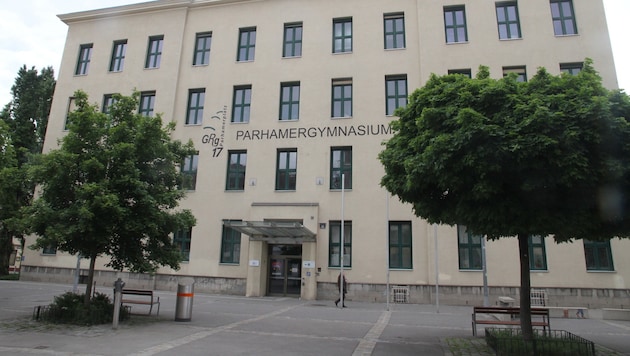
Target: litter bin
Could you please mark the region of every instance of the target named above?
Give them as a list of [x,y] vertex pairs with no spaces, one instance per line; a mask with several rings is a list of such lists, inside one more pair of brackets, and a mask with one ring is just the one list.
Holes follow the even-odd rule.
[[180,278],[178,284],[177,296],[176,300],[175,321],[190,321],[191,319],[193,302],[194,290],[194,279],[190,278]]

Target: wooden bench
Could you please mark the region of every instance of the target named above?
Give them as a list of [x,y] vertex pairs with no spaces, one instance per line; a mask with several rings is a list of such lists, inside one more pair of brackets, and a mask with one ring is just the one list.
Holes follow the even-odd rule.
[[[156,315],[159,316],[160,303],[159,296],[154,296],[153,290],[128,289],[122,289],[122,297],[121,304],[132,304],[149,305],[149,310],[148,315],[151,315],[153,305],[157,304],[157,311]],[[130,299],[126,296],[131,296],[148,297],[144,299],[134,298]]]
[[[511,325],[516,326],[520,325],[520,320],[518,320],[520,313],[520,307],[474,307],[472,317],[472,326],[473,336],[476,336],[477,332],[477,324],[494,325]],[[549,310],[545,308],[531,308],[532,326],[539,327],[543,327],[544,333],[550,327],[549,318]],[[491,315],[493,319],[480,319],[477,317],[481,314]],[[501,320],[496,318],[496,315],[500,315],[509,316],[509,320]],[[538,317],[538,319],[534,321],[534,317]]]

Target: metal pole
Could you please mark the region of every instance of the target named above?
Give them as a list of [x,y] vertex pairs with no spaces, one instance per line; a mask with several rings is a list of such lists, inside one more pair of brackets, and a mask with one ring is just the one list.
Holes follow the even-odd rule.
[[386,246],[386,300],[386,310],[390,311],[390,267],[389,269],[390,264],[389,241],[389,194],[386,190],[386,232],[385,236]]
[[438,243],[437,228],[437,224],[433,224],[434,235],[435,257],[435,285],[436,307],[436,312],[439,313],[439,264]]
[[344,254],[345,256],[344,235],[345,226],[344,219],[344,208],[345,178],[345,174],[342,173],[341,178],[341,218],[340,243],[340,267],[339,286],[340,300],[342,308],[345,302],[343,293],[345,289],[344,280],[345,279],[344,272]]
[[488,307],[489,305],[488,286],[487,275],[486,254],[486,249],[485,236],[481,237],[482,252],[482,256],[483,276],[483,291],[484,295],[483,302],[483,306]]
[[73,284],[73,293],[77,294],[78,292],[78,287],[80,271],[80,267],[81,257],[80,253],[77,253],[77,259],[76,263],[75,274]]

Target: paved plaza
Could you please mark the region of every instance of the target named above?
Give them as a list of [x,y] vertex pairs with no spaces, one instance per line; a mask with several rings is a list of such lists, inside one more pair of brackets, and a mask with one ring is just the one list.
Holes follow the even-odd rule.
[[[471,317],[472,307],[440,305],[438,312],[436,305],[390,304],[389,311],[384,303],[361,303],[348,300],[348,308],[336,308],[332,300],[305,301],[293,298],[266,297],[254,298],[196,293],[193,301],[192,320],[188,322],[174,322],[176,293],[157,291],[161,304],[159,316],[144,316],[134,315],[114,330],[111,324],[88,327],[49,325],[31,321],[34,306],[50,304],[54,296],[73,289],[71,285],[13,281],[0,281],[0,355],[201,355],[479,355],[490,355],[483,341],[483,330],[473,339],[471,329]],[[589,310],[589,319],[573,319],[551,318],[551,325],[554,330],[566,330],[598,344],[598,350],[611,355],[630,355],[630,321],[601,320],[601,311]],[[133,312],[144,312],[149,307],[133,305]],[[101,292],[112,295],[112,288],[100,288]]]

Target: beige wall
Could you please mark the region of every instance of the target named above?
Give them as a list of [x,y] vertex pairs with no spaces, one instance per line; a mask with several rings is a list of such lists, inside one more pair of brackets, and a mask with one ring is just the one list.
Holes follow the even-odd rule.
[[[328,267],[329,221],[341,219],[341,192],[329,189],[330,147],[353,146],[353,187],[344,194],[344,219],[353,221],[352,267],[346,274],[355,285],[383,285],[386,281],[387,219],[412,221],[413,241],[413,270],[391,270],[391,284],[435,285],[436,263],[433,226],[413,216],[410,207],[389,196],[379,185],[384,170],[376,158],[389,135],[250,140],[239,139],[236,131],[388,124],[393,118],[385,116],[385,75],[407,74],[409,92],[423,84],[431,73],[444,74],[450,69],[472,68],[473,74],[481,63],[490,67],[492,77],[502,77],[502,66],[526,65],[528,78],[542,65],[555,74],[559,72],[559,63],[581,61],[586,57],[593,58],[606,86],[614,89],[617,85],[602,1],[574,0],[579,36],[554,37],[548,1],[519,1],[522,40],[498,41],[494,1],[349,0],[205,1],[160,1],[150,4],[87,12],[60,16],[69,27],[44,149],[52,149],[62,134],[68,99],[76,89],[84,89],[100,107],[104,93],[129,93],[133,90],[156,90],[156,111],[178,124],[173,138],[193,141],[200,153],[196,191],[189,192],[181,206],[192,209],[199,223],[193,229],[190,259],[178,272],[163,267],[158,273],[247,280],[246,295],[264,295],[265,287],[266,264],[250,268],[249,259],[266,260],[266,247],[261,243],[250,243],[247,235],[242,237],[240,265],[219,264],[222,219],[262,220],[267,219],[297,219],[317,235],[317,242],[305,249],[304,260],[313,258],[321,273],[313,274],[303,289],[303,297],[315,298],[318,283],[333,283],[339,271]],[[582,243],[556,245],[547,237],[548,271],[532,273],[532,285],[538,287],[627,289],[630,267],[626,261],[629,242],[612,240],[615,272],[586,273]],[[454,286],[481,286],[481,271],[459,271],[456,227],[438,226],[439,284]],[[488,281],[491,286],[519,286],[517,239],[487,242]],[[274,191],[276,152],[277,148],[298,148],[297,190],[293,192]],[[466,4],[469,43],[444,44],[443,6]],[[353,78],[353,118],[330,119],[331,79]],[[248,154],[245,191],[225,191],[227,150],[246,149]],[[278,122],[280,82],[301,81],[299,122]],[[404,12],[407,49],[383,50],[383,13]],[[353,53],[331,54],[332,19],[351,16],[353,20]],[[251,118],[249,124],[230,124],[233,86],[252,84]],[[283,24],[300,21],[304,25],[303,53],[301,58],[282,58]],[[239,27],[257,27],[256,56],[253,62],[236,63],[236,49]],[[184,125],[189,88],[206,88],[203,125]],[[210,117],[227,107],[223,153],[213,158],[213,145],[201,143],[208,124],[220,131],[219,121]],[[195,32],[213,31],[210,65],[192,67]],[[61,253],[48,257],[28,249],[25,265],[73,268],[77,260]],[[149,35],[164,35],[164,49],[160,69],[143,69]],[[113,40],[128,39],[124,70],[120,73],[108,73]],[[80,44],[94,43],[89,73],[83,76],[73,75]],[[104,259],[99,260],[96,268],[103,269]],[[294,204],[314,204],[299,208]]]

